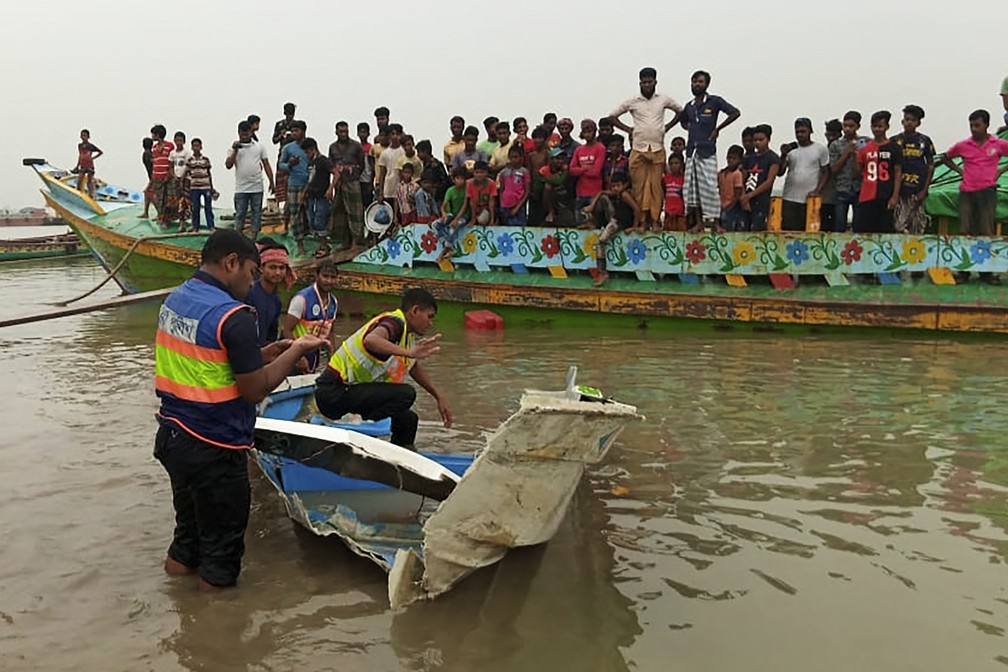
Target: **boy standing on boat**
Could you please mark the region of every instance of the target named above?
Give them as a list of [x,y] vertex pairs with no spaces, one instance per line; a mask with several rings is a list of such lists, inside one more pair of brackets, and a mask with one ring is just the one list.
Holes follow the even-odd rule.
[[151,150],[152,156],[152,165],[151,190],[153,195],[152,200],[157,213],[160,230],[167,230],[170,219],[170,204],[177,198],[176,185],[173,175],[170,156],[173,150],[173,144],[166,142],[166,128],[160,124],[151,127],[151,137],[154,143]]
[[862,117],[858,111],[851,110],[845,113],[842,123],[842,137],[829,143],[830,172],[834,180],[836,192],[831,232],[847,232],[850,215],[853,210],[853,220],[857,220],[857,210],[860,196],[861,176],[857,163],[857,153],[867,144],[869,139],[859,134]]
[[433,383],[421,361],[439,351],[440,334],[422,338],[430,328],[437,311],[436,300],[426,289],[412,288],[405,291],[400,309],[378,315],[345,340],[329,361],[328,367],[318,378],[315,395],[319,411],[331,418],[339,418],[348,413],[357,413],[367,420],[378,420],[390,416],[392,427],[391,441],[399,446],[414,448],[419,416],[411,409],[417,396],[415,388],[404,381],[407,374],[434,398],[445,428],[452,425],[452,415],[448,404]]
[[[337,301],[332,292],[338,277],[337,265],[332,260],[323,260],[317,267],[315,281],[292,297],[283,321],[282,334],[285,339],[295,339],[307,333],[328,333],[337,313]],[[313,373],[319,368],[320,358],[319,352],[313,352],[298,362],[298,369],[304,373]],[[335,350],[335,341],[330,346]]]
[[924,203],[928,193],[934,170],[935,146],[929,137],[916,131],[924,117],[924,110],[918,105],[907,105],[903,110],[902,124],[904,131],[892,139],[900,147],[902,151],[902,182],[899,186],[899,199],[896,205],[894,216],[894,228],[897,233],[923,234],[930,220],[925,210]]
[[261,228],[263,193],[262,175],[265,170],[271,194],[275,189],[274,176],[269,162],[266,148],[253,139],[253,126],[248,120],[238,123],[238,139],[232,144],[225,161],[226,170],[235,169],[235,229],[240,233],[244,231],[248,211],[251,209],[251,222],[252,240],[256,239]]
[[169,156],[173,169],[173,176],[176,183],[175,187],[176,199],[174,204],[169,204],[169,208],[174,211],[172,217],[177,217],[180,231],[185,231],[190,215],[190,193],[189,180],[187,174],[187,163],[191,155],[190,150],[185,146],[186,140],[185,132],[177,131],[174,135],[174,148]]
[[[195,137],[191,142],[192,152],[186,163],[186,177],[189,182],[190,189],[189,194],[192,217],[191,231],[199,231],[201,224],[200,208],[205,211],[208,229],[213,230],[215,225],[212,203],[215,192],[213,185],[210,159],[202,154],[202,140]],[[184,229],[184,221],[180,225]]]
[[175,517],[174,535],[163,566],[169,575],[198,575],[201,590],[235,586],[240,572],[251,499],[247,466],[249,449],[253,446],[256,406],[285,378],[297,360],[325,345],[325,337],[308,334],[293,342],[284,340],[260,349],[257,343],[256,321],[252,309],[241,302],[251,289],[260,256],[253,242],[231,230],[217,230],[208,238],[202,250],[202,264],[192,277],[171,293],[160,308],[155,354],[156,390],[160,403],[154,453],[170,477]]
[[[306,138],[301,144],[306,154],[308,162],[308,179],[305,191],[305,217],[310,231],[319,238],[319,246],[315,255],[318,259],[330,255],[328,236],[330,205],[327,195],[330,191],[332,166],[327,156],[322,154],[313,138]],[[303,240],[299,240],[298,255],[304,255]]]
[[78,175],[77,186],[77,190],[81,191],[85,180],[87,180],[87,185],[88,193],[92,199],[95,195],[94,168],[94,160],[104,154],[99,148],[91,143],[89,130],[83,129],[80,133],[80,137],[81,141],[78,145],[78,159],[76,170]]
[[743,158],[743,169],[745,176],[744,192],[739,201],[742,209],[749,212],[749,230],[756,232],[763,232],[767,230],[769,216],[771,192],[780,167],[780,157],[768,147],[772,136],[772,127],[768,124],[761,124],[754,127],[752,136],[754,148],[753,153]]
[[861,188],[858,209],[854,222],[854,231],[860,233],[893,233],[893,215],[899,195],[899,186],[902,182],[902,152],[900,146],[888,138],[891,113],[884,110],[873,113],[871,120],[872,140],[857,153],[857,163],[861,170]]

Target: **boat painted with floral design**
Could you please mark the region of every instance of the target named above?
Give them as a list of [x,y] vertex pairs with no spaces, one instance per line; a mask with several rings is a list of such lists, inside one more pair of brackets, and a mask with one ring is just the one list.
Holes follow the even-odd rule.
[[[450,263],[437,263],[443,247],[430,224],[404,226],[354,258],[340,261],[341,304],[356,303],[359,312],[372,313],[393,306],[404,288],[423,284],[442,302],[442,316],[478,307],[495,310],[507,321],[598,325],[600,319],[632,326],[679,328],[682,318],[706,320],[715,325],[799,325],[805,327],[870,327],[1008,333],[1008,288],[973,281],[956,285],[955,273],[1002,274],[1008,272],[1008,239],[1000,236],[974,237],[951,235],[955,222],[941,218],[935,232],[922,235],[803,232],[733,233],[619,233],[604,246],[610,281],[595,288],[591,272],[597,267],[598,232],[556,227],[473,226],[463,233]],[[197,266],[204,236],[194,235],[159,241],[156,224],[140,218],[142,195],[105,184],[95,199],[74,189],[63,172],[41,161],[29,164],[44,182],[46,202],[71,226],[106,267],[114,267],[135,247],[117,277],[126,291],[147,291],[178,284]],[[291,260],[302,284],[312,280],[315,263],[313,242],[307,256]],[[952,187],[943,183],[936,189],[947,209]],[[269,233],[293,249],[293,239],[280,233]]]

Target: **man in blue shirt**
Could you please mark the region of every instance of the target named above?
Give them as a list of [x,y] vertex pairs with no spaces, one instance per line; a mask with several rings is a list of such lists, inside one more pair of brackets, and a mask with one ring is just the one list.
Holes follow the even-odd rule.
[[287,249],[281,244],[269,238],[261,238],[258,245],[260,254],[260,277],[256,280],[245,299],[245,303],[255,309],[257,319],[259,348],[281,339],[279,322],[282,311],[282,306],[278,291],[282,282],[288,290],[293,286],[296,276],[289,264]]
[[209,236],[202,250],[200,269],[167,297],[159,312],[155,359],[155,385],[160,404],[154,454],[169,474],[175,518],[173,539],[163,566],[169,575],[199,575],[199,588],[206,590],[234,586],[239,575],[250,506],[250,490],[247,467],[248,453],[254,441],[255,408],[284,378],[298,359],[324,345],[326,337],[307,333],[296,341],[281,341],[260,349],[256,343],[256,322],[251,309],[241,302],[251,289],[260,258],[254,243],[235,230],[219,229]]
[[[680,123],[688,132],[684,188],[684,196],[687,208],[687,220],[691,222],[690,231],[702,231],[706,221],[717,227],[720,214],[720,202],[717,179],[716,139],[721,131],[740,117],[740,111],[721,97],[707,93],[711,78],[707,71],[696,71],[691,78],[691,89],[694,97],[684,108]],[[727,116],[719,125],[718,119],[722,113]]]

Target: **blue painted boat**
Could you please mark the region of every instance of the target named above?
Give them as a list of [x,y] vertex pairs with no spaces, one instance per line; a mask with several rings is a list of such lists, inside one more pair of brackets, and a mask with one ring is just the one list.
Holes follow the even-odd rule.
[[[416,453],[360,431],[362,425],[335,426],[328,420],[317,424],[261,416],[257,419],[255,462],[283,499],[289,517],[320,536],[337,535],[352,551],[369,558],[389,573],[389,600],[393,608],[442,594],[476,569],[498,562],[509,548],[545,543],[556,533],[586,466],[603,458],[627,422],[640,418],[635,408],[603,397],[596,389],[575,385],[576,368],[570,368],[566,389],[556,392],[525,391],[517,411],[488,436],[485,447],[475,455]],[[290,412],[292,399],[305,399],[306,381],[289,381],[261,411]]]

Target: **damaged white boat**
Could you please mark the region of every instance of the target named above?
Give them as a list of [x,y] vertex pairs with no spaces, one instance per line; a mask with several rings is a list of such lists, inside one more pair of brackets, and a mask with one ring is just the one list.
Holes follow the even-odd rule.
[[545,543],[556,533],[586,466],[602,459],[628,421],[640,419],[635,407],[604,398],[596,390],[575,385],[576,370],[572,366],[565,390],[557,392],[525,391],[517,411],[488,436],[486,445],[476,456],[413,452],[353,430],[266,418],[258,419],[256,461],[283,497],[290,517],[319,535],[337,534],[354,552],[373,560],[389,573],[389,600],[393,608],[442,594],[473,571],[499,561],[510,548]]

